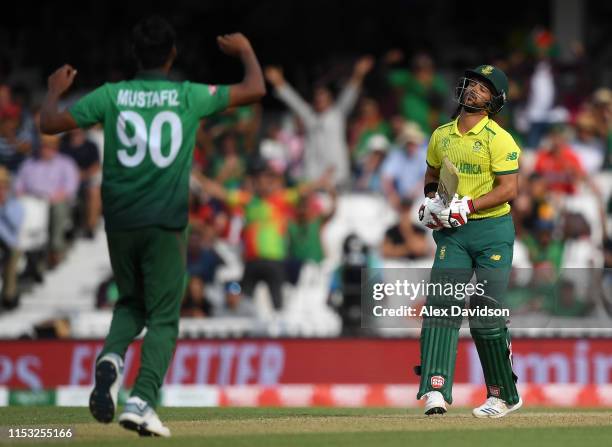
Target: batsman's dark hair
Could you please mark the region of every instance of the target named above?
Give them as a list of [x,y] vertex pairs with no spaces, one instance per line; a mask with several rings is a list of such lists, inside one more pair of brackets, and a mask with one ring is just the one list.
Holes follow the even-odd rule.
[[132,30],[132,47],[134,55],[141,69],[152,69],[162,67],[166,62],[175,44],[175,40],[176,36],[173,27],[166,20],[159,16],[151,16],[138,23]]

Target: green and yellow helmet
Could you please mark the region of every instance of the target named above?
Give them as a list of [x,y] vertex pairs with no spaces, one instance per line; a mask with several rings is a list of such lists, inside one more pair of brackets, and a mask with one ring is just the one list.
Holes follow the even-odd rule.
[[492,114],[498,113],[503,107],[507,101],[508,89],[509,88],[508,79],[505,73],[497,67],[490,65],[481,65],[473,69],[469,69],[465,71],[464,76],[460,80],[457,86],[456,93],[456,98],[459,104],[463,105],[463,97],[466,88],[470,80],[475,80],[484,83],[491,91],[492,97],[485,107],[488,112]]

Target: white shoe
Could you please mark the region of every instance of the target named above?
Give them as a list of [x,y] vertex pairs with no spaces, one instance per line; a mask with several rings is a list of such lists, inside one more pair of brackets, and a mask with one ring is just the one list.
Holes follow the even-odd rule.
[[474,409],[471,414],[478,418],[501,418],[514,411],[518,410],[522,406],[523,402],[519,396],[519,401],[513,405],[509,405],[502,399],[494,397],[489,397],[484,404]]
[[442,395],[439,391],[431,391],[422,396],[426,399],[425,406],[425,415],[443,414],[447,412],[446,407],[446,403]]
[[123,427],[129,430],[137,431],[140,436],[153,436],[170,437],[171,433],[168,427],[164,426],[155,411],[147,402],[136,396],[132,396],[127,401],[123,411],[119,417],[119,424]]
[[95,386],[90,396],[89,403],[89,408],[92,415],[98,422],[108,423],[112,421],[116,410],[119,390],[122,382],[123,370],[123,359],[117,354],[113,353],[109,353],[100,358],[96,365],[95,378]]

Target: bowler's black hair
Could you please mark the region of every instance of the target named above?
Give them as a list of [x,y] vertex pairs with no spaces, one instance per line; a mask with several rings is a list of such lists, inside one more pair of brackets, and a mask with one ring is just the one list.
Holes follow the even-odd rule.
[[173,28],[166,20],[159,16],[151,16],[138,23],[133,29],[132,34],[133,52],[141,69],[150,69],[162,67],[166,62],[175,44],[175,40],[176,36]]

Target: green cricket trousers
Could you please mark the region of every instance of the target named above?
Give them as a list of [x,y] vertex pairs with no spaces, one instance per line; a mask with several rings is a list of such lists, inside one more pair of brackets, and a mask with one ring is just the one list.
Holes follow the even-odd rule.
[[160,389],[174,351],[177,339],[181,304],[186,285],[186,230],[170,230],[157,227],[146,227],[127,231],[111,231],[107,233],[107,239],[111,263],[120,296],[114,308],[112,322],[100,357],[108,353],[116,353],[123,358],[129,345],[146,326],[147,331],[142,344],[140,367],[132,392],[132,396],[138,396],[154,407],[158,404]]
[[[433,235],[437,246],[435,258],[431,273],[431,283],[462,285],[469,283],[474,273],[483,293],[470,296],[470,309],[503,309],[503,300],[507,287],[511,268],[515,233],[511,214],[499,217],[469,220],[467,224],[457,228],[434,231]],[[415,369],[421,377],[417,399],[430,391],[440,391],[447,402],[452,403],[452,386],[457,352],[458,336],[463,316],[453,316],[449,310],[446,317],[442,311],[433,316],[424,318],[421,333],[421,364]],[[473,317],[469,316],[470,331],[475,343],[483,370],[488,395],[500,398],[513,405],[519,401],[516,386],[516,377],[512,370],[510,337],[504,317]],[[427,297],[426,306],[439,309],[464,308],[465,300],[435,292]]]

